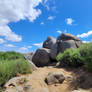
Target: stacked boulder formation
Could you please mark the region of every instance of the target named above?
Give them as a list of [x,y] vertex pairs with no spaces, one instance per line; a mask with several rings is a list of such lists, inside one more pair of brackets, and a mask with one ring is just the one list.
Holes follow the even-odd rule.
[[62,54],[66,49],[70,48],[74,49],[79,47],[82,43],[82,41],[80,39],[73,35],[68,33],[63,33],[65,34],[62,34],[56,39],[52,37],[48,37],[46,41],[44,41],[43,46],[43,47],[38,49],[35,53],[32,58],[32,62],[37,66],[43,66],[50,65],[54,60],[55,62],[56,58],[57,54],[61,52]]

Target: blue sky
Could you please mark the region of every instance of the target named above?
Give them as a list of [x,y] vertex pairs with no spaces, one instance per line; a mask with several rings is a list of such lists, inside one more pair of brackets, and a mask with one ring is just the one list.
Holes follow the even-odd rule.
[[92,0],[21,0],[17,2],[17,0],[0,0],[0,41],[0,51],[12,51],[12,50],[24,53],[27,52],[34,51],[38,48],[42,46],[43,41],[49,36],[52,36],[56,38],[62,33],[71,33],[78,37],[85,42],[88,42],[92,40]]

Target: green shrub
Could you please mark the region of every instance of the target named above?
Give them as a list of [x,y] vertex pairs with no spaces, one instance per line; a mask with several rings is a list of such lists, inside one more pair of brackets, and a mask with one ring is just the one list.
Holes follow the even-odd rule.
[[74,67],[81,66],[82,62],[81,61],[81,56],[78,49],[72,50],[74,49],[68,49],[62,54],[63,55],[59,54],[56,59],[60,61],[62,66],[73,66]]
[[62,53],[59,53],[56,58],[57,61],[61,61],[61,59],[63,55]]
[[24,55],[20,53],[15,52],[11,51],[13,52],[0,52],[0,60],[14,60],[22,58],[24,58]]
[[88,44],[83,45],[80,47],[80,51],[82,59],[84,63],[84,69],[85,67],[88,71],[92,71],[92,43],[90,43]]
[[3,60],[5,61],[0,61],[0,86],[1,86],[5,83],[11,78],[15,76],[16,76],[17,73],[24,74],[31,73],[30,67],[28,63],[26,63],[28,62],[22,59],[18,59],[20,60],[10,60],[12,61],[5,60],[7,61]]
[[60,53],[58,54],[56,59],[58,59],[56,60],[61,62],[61,65],[66,66],[71,66],[76,67],[84,65],[84,66],[87,70],[92,71],[92,43],[88,43],[90,44],[84,44],[79,47],[79,48],[72,50],[73,49],[68,49],[63,52],[65,53]]

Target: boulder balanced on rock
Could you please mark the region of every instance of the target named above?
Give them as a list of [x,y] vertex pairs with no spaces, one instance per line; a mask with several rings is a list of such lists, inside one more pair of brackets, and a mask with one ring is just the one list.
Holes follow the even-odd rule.
[[63,53],[66,49],[70,48],[75,49],[73,48],[78,48],[82,43],[82,41],[80,39],[73,35],[68,33],[64,33],[66,34],[61,34],[57,39],[57,44],[58,44],[57,48],[58,52],[57,50],[58,53],[61,52]]
[[57,54],[61,52],[62,54],[66,49],[70,48],[74,49],[79,47],[82,43],[82,41],[80,39],[73,35],[68,33],[63,33],[65,34],[61,34],[57,39],[56,41],[56,39],[52,37],[48,37],[46,40],[45,42],[44,40],[43,47],[37,50],[33,56],[32,60],[34,63],[35,64],[38,66],[43,66],[53,63],[54,60],[55,62]]

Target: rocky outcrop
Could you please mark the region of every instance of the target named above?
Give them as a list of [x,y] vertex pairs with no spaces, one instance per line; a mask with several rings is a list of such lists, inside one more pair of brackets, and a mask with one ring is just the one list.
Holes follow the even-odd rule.
[[73,49],[77,48],[74,40],[68,40],[62,41],[61,39],[58,43],[58,54],[59,52],[63,52],[68,48],[72,48]]
[[80,39],[73,35],[68,33],[64,33],[66,34],[61,34],[57,39],[57,44],[58,44],[57,48],[58,52],[57,50],[58,53],[61,52],[63,53],[66,49],[70,48],[74,49],[79,47],[82,43],[82,41]]
[[60,35],[57,40],[63,40],[61,41],[67,40],[71,40],[80,41],[80,39],[73,35],[68,33],[64,33]]
[[35,53],[32,59],[32,62],[39,67],[40,66],[44,66],[49,64],[50,60],[50,55],[49,57],[50,53],[50,50],[45,48],[39,48]]
[[50,57],[52,60],[56,60],[57,52],[57,43],[53,44],[50,50]]
[[82,43],[82,41],[80,39],[73,35],[68,33],[64,33],[66,34],[61,34],[57,39],[56,41],[56,39],[52,37],[48,37],[46,40],[45,42],[44,40],[43,47],[39,49],[35,52],[36,53],[29,56],[30,55],[26,55],[27,58],[30,59],[29,57],[32,57],[32,62],[38,66],[45,66],[49,64],[51,65],[53,62],[54,61],[56,61],[56,58],[57,54],[61,52],[62,54],[66,49],[70,48],[74,49],[79,47]]
[[44,81],[45,80],[40,80],[39,78],[37,79],[38,76],[36,76],[28,75],[30,76],[26,75],[28,76],[16,77],[11,79],[6,83],[4,87],[5,89],[5,91],[3,92],[49,92],[49,90],[47,86]]
[[52,37],[48,37],[46,41],[44,41],[43,46],[43,48],[51,49],[54,44],[56,43],[56,39]]
[[52,73],[48,74],[48,75],[45,80],[45,81],[47,84],[51,84],[62,83],[65,79],[64,74],[60,72],[56,72]]

